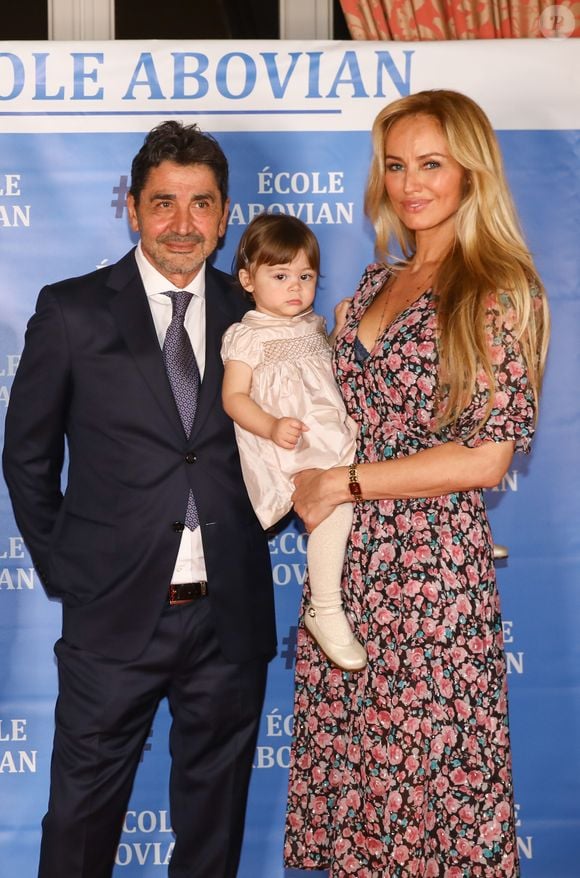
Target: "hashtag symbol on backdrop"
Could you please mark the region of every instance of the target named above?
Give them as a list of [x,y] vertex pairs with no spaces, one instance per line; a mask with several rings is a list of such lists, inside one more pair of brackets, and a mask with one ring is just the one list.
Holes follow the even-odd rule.
[[288,636],[283,638],[282,642],[286,649],[283,649],[280,653],[280,657],[285,660],[285,668],[289,670],[293,667],[296,655],[297,637],[297,626],[289,626]]
[[113,195],[118,196],[111,201],[111,207],[116,208],[115,214],[115,218],[122,218],[126,204],[126,199],[129,192],[128,177],[127,175],[121,175],[119,178],[119,185],[113,187]]

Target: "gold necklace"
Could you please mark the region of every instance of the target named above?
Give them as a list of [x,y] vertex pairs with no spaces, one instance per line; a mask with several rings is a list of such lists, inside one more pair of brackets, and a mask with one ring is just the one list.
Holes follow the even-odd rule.
[[417,293],[423,288],[423,291],[429,289],[429,283],[432,279],[435,273],[434,267],[429,274],[422,280],[414,286],[410,293],[407,293],[402,301],[402,306],[387,324],[383,326],[387,305],[389,302],[389,293],[391,282],[396,275],[392,272],[383,288],[383,306],[376,336],[376,342],[381,337],[388,324],[395,322],[393,321],[408,308],[417,297]]

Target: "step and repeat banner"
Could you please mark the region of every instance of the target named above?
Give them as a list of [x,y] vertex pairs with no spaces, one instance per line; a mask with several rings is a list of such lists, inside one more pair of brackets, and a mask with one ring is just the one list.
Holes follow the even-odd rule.
[[[27,323],[41,285],[115,262],[133,243],[125,208],[131,161],[149,128],[168,118],[197,123],[218,138],[230,160],[232,208],[225,242],[217,256],[216,265],[228,271],[238,239],[251,217],[262,211],[291,213],[305,220],[319,237],[324,262],[316,307],[330,319],[335,301],[353,292],[364,266],[373,260],[373,235],[363,212],[363,195],[370,154],[369,130],[376,113],[389,101],[423,88],[446,87],[466,92],[483,106],[497,130],[525,233],[547,287],[553,315],[553,335],[537,436],[530,458],[516,457],[503,482],[487,494],[495,541],[508,547],[509,559],[497,563],[509,676],[519,847],[524,878],[577,878],[580,874],[580,395],[580,42],[558,39],[445,43],[220,42],[0,43],[0,409],[5,413]],[[46,807],[56,682],[52,645],[59,635],[60,606],[46,598],[12,516],[6,489],[1,487],[0,510],[0,874],[35,876],[40,822]],[[291,712],[297,612],[305,564],[306,535],[296,521],[271,540],[280,650],[270,666],[268,691],[255,758],[240,878],[296,878],[300,873],[285,873],[280,862],[292,718]],[[162,703],[147,740],[118,851],[114,878],[152,878],[166,874],[172,841],[167,792],[169,715]]]

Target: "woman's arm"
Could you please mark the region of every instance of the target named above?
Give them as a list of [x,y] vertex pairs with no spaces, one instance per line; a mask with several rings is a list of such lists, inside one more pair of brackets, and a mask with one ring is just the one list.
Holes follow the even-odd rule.
[[282,448],[291,449],[295,447],[302,433],[310,428],[299,419],[283,417],[277,418],[263,410],[250,396],[252,377],[252,369],[246,363],[236,360],[228,360],[225,364],[222,391],[223,408],[237,425],[256,435],[273,441]]
[[[395,460],[357,465],[358,478],[364,500],[397,499],[438,496],[454,492],[493,487],[499,483],[509,468],[514,449],[513,441],[497,442],[487,441],[474,449],[450,442]],[[348,468],[343,466],[325,470],[308,470],[295,476],[294,509],[310,531],[329,515],[337,505],[353,500],[349,488]]]

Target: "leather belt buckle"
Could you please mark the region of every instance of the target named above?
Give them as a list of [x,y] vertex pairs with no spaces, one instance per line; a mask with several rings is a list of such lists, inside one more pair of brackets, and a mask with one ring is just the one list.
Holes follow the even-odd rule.
[[200,581],[198,582],[170,584],[168,592],[168,603],[172,606],[190,603],[194,600],[207,596],[207,581]]

